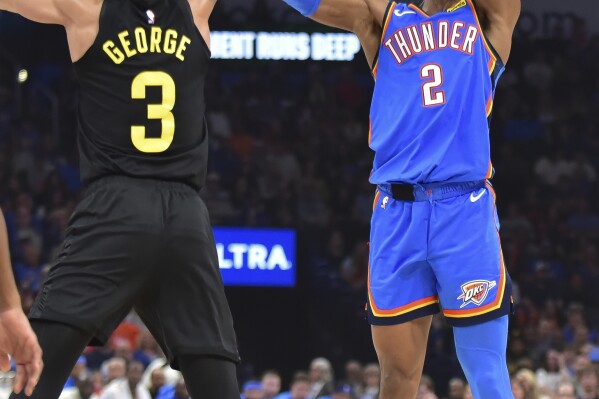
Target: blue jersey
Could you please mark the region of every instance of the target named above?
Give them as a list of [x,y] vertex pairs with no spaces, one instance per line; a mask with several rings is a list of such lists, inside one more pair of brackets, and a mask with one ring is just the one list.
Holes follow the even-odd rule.
[[492,111],[495,86],[504,68],[501,61],[485,38],[471,0],[462,0],[446,11],[429,16],[416,6],[391,2],[385,14],[381,44],[373,66],[375,85],[370,114],[369,146],[375,151],[374,165],[370,180],[373,184],[398,183],[406,184],[473,181],[490,178],[493,173],[490,158],[489,120]]

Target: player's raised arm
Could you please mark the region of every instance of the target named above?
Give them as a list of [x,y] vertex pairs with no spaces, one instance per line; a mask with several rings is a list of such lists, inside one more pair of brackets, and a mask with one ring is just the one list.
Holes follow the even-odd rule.
[[357,35],[361,43],[369,63],[371,65],[380,43],[381,27],[384,13],[388,4],[388,0],[283,0],[303,15],[323,24],[353,32]]
[[66,25],[68,20],[66,13],[62,9],[60,0],[0,0],[0,9],[19,14],[24,17],[33,21],[42,23]]
[[194,22],[209,47],[210,45],[210,34],[208,21],[211,14],[213,10],[217,0],[188,0],[192,11]]
[[486,36],[498,53],[504,63],[508,60],[511,48],[512,36],[515,27],[520,14],[521,6],[521,0],[473,0],[480,20]]

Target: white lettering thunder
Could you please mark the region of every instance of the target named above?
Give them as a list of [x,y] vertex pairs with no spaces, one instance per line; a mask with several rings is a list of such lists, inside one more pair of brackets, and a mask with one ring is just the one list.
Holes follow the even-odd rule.
[[474,44],[480,35],[479,28],[475,25],[469,24],[459,21],[437,21],[436,24],[430,21],[426,21],[417,25],[413,25],[399,29],[388,37],[383,44],[387,50],[391,52],[397,64],[401,64],[412,57],[417,54],[449,48],[471,55],[474,53]]

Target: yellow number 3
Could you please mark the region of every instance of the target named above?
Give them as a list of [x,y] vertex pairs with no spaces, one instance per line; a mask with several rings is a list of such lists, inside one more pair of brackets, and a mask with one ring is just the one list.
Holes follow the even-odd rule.
[[146,86],[161,86],[162,90],[162,104],[148,104],[147,109],[147,119],[161,119],[162,130],[160,137],[154,138],[150,138],[146,137],[146,130],[145,126],[131,126],[131,138],[134,145],[138,150],[147,153],[159,153],[167,150],[173,141],[175,128],[175,123],[174,116],[171,112],[175,104],[176,92],[175,83],[170,75],[164,72],[158,71],[145,71],[137,75],[132,82],[131,94],[133,99],[146,99]]

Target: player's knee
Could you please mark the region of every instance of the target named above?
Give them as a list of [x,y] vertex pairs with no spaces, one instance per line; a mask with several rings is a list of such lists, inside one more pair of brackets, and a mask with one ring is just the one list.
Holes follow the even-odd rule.
[[420,378],[420,369],[412,364],[392,363],[393,364],[388,364],[382,367],[381,372],[381,384],[388,387],[395,386],[418,385]]
[[472,383],[470,383],[473,392],[478,392],[481,399],[512,399],[513,397],[510,390],[506,389],[504,385],[498,382],[496,376],[494,379],[492,375],[488,375],[489,378],[478,378]]

